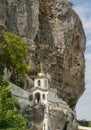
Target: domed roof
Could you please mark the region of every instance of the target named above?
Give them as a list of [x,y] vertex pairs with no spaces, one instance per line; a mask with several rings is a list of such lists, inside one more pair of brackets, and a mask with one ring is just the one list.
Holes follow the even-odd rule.
[[50,82],[51,80],[51,78],[49,74],[44,72],[42,62],[40,65],[40,72],[38,73],[37,74],[38,77],[46,77]]
[[40,77],[45,77],[46,75],[43,69],[43,66],[41,62],[40,67],[40,72],[36,75]]
[[37,74],[37,76],[42,77],[46,76],[44,72],[41,72]]

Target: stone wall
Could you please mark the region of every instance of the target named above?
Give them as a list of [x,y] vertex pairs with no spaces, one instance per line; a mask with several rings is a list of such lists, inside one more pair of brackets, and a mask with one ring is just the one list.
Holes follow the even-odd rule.
[[24,90],[24,89],[21,88],[11,83],[10,84],[12,88],[11,89],[12,96],[15,98],[15,102],[16,100],[19,104],[21,108],[23,108],[28,105],[30,104],[29,99],[29,92]]

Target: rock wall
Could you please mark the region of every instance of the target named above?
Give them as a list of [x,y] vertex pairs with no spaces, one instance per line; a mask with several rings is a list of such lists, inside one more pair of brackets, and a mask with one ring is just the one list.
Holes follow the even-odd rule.
[[64,100],[69,104],[71,108],[75,107],[76,104],[78,100],[84,91],[85,89],[84,77],[85,67],[84,53],[85,49],[85,43],[86,41],[84,32],[83,27],[81,21],[79,17],[72,8],[72,4],[71,4],[65,0],[0,0],[0,25],[4,26],[8,29],[7,30],[15,33],[21,36],[25,39],[27,40],[29,52],[28,61],[35,71],[37,73],[40,62],[42,62],[44,67],[45,71],[48,72],[51,78],[51,86],[52,88],[56,88],[58,92],[58,96],[62,98]]
[[81,21],[78,16],[74,11],[72,8],[71,4],[66,1],[62,0],[35,0],[5,0],[0,2],[0,23],[3,23],[7,28],[7,30],[11,31],[21,36],[25,39],[27,40],[28,44],[29,51],[29,55],[28,59],[30,64],[37,71],[39,63],[42,62],[44,65],[44,69],[50,74],[51,78],[51,87],[56,88],[58,91],[58,95],[61,97],[70,104],[72,108],[77,102],[79,98],[82,94],[85,88],[84,85],[84,71],[85,65],[84,60],[85,40],[85,36]]
[[55,88],[56,87],[58,91],[58,95],[68,102],[71,106],[72,107],[74,106],[84,90],[84,67],[85,69],[84,60],[85,41],[85,37],[83,29],[82,24],[77,14],[73,11],[71,6],[67,1],[59,0],[52,0],[54,1],[48,0],[40,0],[39,3],[39,7],[40,11],[39,16],[39,27],[36,39],[35,38],[36,45],[36,49],[34,59],[36,59],[37,63],[39,61],[44,63],[45,67],[49,73],[51,77],[51,81],[52,81],[51,87]]
[[57,104],[57,107],[56,104],[49,104],[49,113],[51,122],[51,126],[52,130],[77,130],[78,128],[78,124],[76,120],[76,112],[75,111],[70,109],[68,105]]

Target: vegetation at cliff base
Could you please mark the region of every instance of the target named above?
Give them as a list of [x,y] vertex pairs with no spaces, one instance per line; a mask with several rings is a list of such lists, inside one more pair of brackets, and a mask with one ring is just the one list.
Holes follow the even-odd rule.
[[84,119],[85,120],[78,120],[79,125],[89,127],[91,127],[91,121],[88,121]]
[[22,116],[19,112],[20,111],[14,110],[14,101],[12,97],[11,96],[10,90],[11,88],[6,81],[4,81],[1,77],[0,80],[0,129],[3,130],[24,130],[25,126],[25,121]]
[[26,73],[32,69],[26,64],[27,53],[28,55],[27,45],[25,41],[23,40],[18,36],[17,35],[10,32],[5,32],[0,35],[0,130],[27,130],[26,120],[23,117],[20,111],[20,110],[15,109],[15,102],[13,97],[12,96],[10,91],[11,87],[9,84],[9,80],[10,81],[19,86],[22,87],[24,86],[25,75],[28,74]]

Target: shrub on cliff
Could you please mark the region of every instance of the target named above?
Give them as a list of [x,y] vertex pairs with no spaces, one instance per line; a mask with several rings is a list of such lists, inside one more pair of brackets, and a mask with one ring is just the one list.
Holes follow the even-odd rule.
[[27,45],[25,41],[20,38],[22,37],[17,36],[17,35],[10,32],[5,32],[1,35],[0,36],[0,75],[1,75],[5,74],[3,73],[5,69],[5,73],[8,73],[5,75],[8,75],[8,79],[9,77],[11,81],[17,85],[22,86],[20,87],[24,86],[24,77],[26,73],[30,68],[26,63],[26,59],[28,52]]
[[11,88],[6,81],[4,81],[1,77],[0,80],[0,129],[5,130],[24,130],[25,126],[25,121],[22,116],[19,112],[20,111],[14,110],[14,101],[12,97],[11,98],[10,88]]

